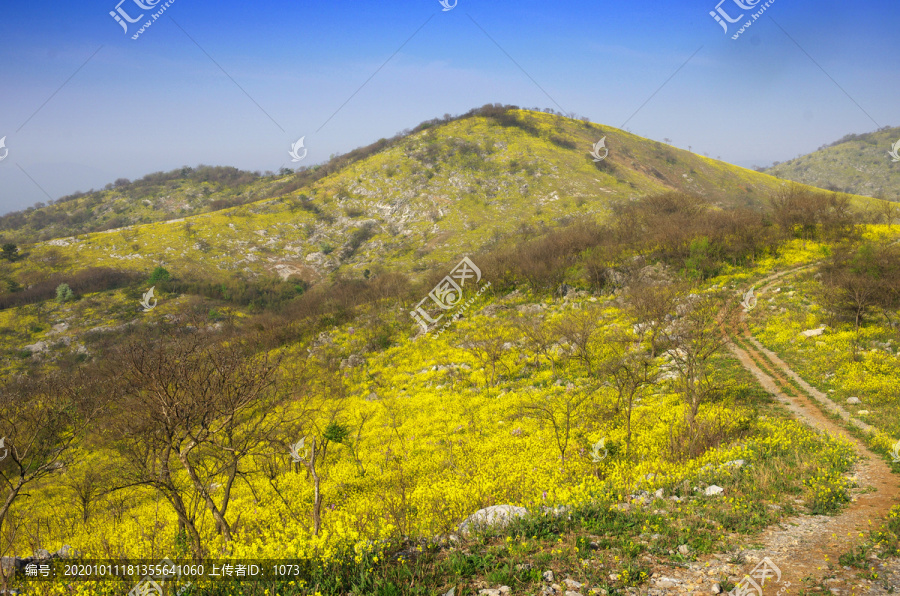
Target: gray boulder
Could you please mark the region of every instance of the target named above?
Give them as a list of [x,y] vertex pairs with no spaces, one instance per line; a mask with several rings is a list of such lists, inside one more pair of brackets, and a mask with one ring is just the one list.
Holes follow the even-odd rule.
[[459,527],[458,534],[463,535],[468,534],[477,528],[496,527],[502,527],[508,524],[510,520],[518,517],[522,517],[528,513],[525,508],[508,505],[495,505],[480,510],[466,518]]

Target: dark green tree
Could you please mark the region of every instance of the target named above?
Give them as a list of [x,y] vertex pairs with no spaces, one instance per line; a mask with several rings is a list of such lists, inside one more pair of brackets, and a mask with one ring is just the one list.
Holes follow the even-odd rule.
[[158,266],[152,272],[149,279],[149,283],[154,284],[171,280],[171,275],[169,271],[162,267]]
[[2,252],[2,257],[10,261],[15,261],[18,257],[18,248],[15,244],[11,243],[4,243],[0,249]]

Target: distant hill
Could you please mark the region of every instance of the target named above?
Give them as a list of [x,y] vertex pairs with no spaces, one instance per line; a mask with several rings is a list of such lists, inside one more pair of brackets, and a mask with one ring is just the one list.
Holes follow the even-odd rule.
[[[57,272],[104,266],[147,272],[159,265],[182,271],[194,270],[201,262],[206,276],[297,276],[311,283],[337,270],[384,267],[413,272],[483,248],[497,238],[529,227],[538,229],[586,215],[603,217],[613,202],[672,190],[695,194],[716,205],[761,209],[784,182],[771,176],[718,161],[610,127],[549,113],[489,105],[458,117],[424,122],[411,132],[338,157],[325,165],[282,177],[262,177],[236,170],[211,168],[157,175],[30,212],[28,226],[56,211],[81,213],[79,222],[54,224],[59,228],[125,223],[125,227],[98,233],[78,233],[21,247],[28,256],[12,265],[11,274],[36,262]],[[594,161],[589,151],[602,138],[609,153],[602,161]],[[223,201],[246,203],[212,212]],[[13,229],[5,238],[14,238],[19,229]]]
[[860,134],[849,134],[837,141],[814,152],[773,166],[764,170],[768,174],[781,178],[832,190],[873,197],[891,201],[900,201],[900,162],[894,162],[888,154],[892,147],[900,138],[900,127],[890,128],[885,127],[875,132]]

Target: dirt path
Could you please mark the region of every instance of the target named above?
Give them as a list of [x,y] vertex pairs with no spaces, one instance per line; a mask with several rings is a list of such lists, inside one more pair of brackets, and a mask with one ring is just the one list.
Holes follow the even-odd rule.
[[[859,457],[852,472],[858,487],[851,492],[852,502],[837,516],[795,516],[768,528],[752,539],[752,543],[762,545],[761,549],[744,549],[747,564],[737,566],[724,564],[722,555],[709,556],[689,567],[695,572],[689,575],[674,569],[660,569],[650,588],[648,595],[714,593],[698,576],[729,571],[733,582],[749,573],[767,556],[781,571],[780,581],[768,580],[762,587],[764,595],[823,593],[809,587],[822,579],[833,594],[889,594],[900,590],[900,561],[869,560],[878,573],[878,581],[862,578],[858,569],[843,569],[837,558],[867,538],[869,530],[876,529],[900,496],[900,477],[891,473],[886,462],[824,414],[820,408],[824,407],[863,429],[869,426],[853,417],[825,394],[810,385],[775,354],[760,344],[751,334],[742,316],[733,332],[741,338],[744,348],[732,343],[729,347],[744,367],[753,374],[762,386],[789,409],[796,418],[819,430],[846,438],[853,444]],[[760,281],[758,295],[768,292],[780,278],[800,272],[809,266],[779,272]],[[801,387],[800,391],[790,385],[788,380]],[[760,594],[752,589],[745,594]],[[813,402],[810,395],[821,404]]]
[[[900,493],[900,478],[892,474],[886,462],[825,415],[809,397],[813,397],[825,408],[865,430],[871,427],[850,415],[846,410],[804,380],[776,355],[757,342],[742,319],[742,335],[749,346],[746,350],[732,344],[732,350],[741,362],[759,381],[763,387],[786,405],[798,419],[817,429],[846,438],[853,443],[860,458],[854,470],[858,487],[849,506],[838,516],[806,516],[791,519],[780,525],[766,529],[759,538],[764,548],[758,552],[760,557],[767,556],[781,566],[783,584],[787,581],[798,588],[784,593],[798,593],[803,579],[809,577],[820,579],[828,574],[828,561],[837,564],[838,557],[860,542],[873,526],[887,515]],[[782,276],[799,272],[803,267],[765,278],[757,295],[768,293]],[[793,380],[803,391],[791,390],[785,379]],[[841,583],[846,585],[855,575],[845,573]],[[866,589],[863,593],[876,593]],[[784,390],[793,394],[790,398]]]

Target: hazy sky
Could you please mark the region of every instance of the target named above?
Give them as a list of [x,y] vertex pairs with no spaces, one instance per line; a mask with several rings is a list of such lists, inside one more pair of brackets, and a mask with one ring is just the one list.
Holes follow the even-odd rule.
[[119,13],[141,21],[128,25],[128,32],[110,15],[119,1],[43,2],[4,1],[0,9],[0,137],[6,136],[0,167],[0,214],[116,180],[201,163],[264,171],[293,166],[287,152],[301,135],[309,154],[301,165],[311,165],[429,119],[496,102],[574,112],[601,124],[627,128],[638,134],[745,166],[766,165],[807,153],[846,134],[900,124],[900,4],[883,0],[860,2],[775,0],[736,41],[731,36],[765,4],[765,0],[724,0],[719,7],[727,17],[744,16],[726,32],[710,15],[719,0],[663,2],[460,0],[454,9],[444,12],[438,0],[244,2],[176,0],[136,40],[132,38],[166,0],[122,0]]

